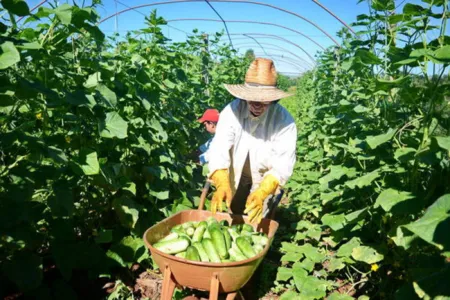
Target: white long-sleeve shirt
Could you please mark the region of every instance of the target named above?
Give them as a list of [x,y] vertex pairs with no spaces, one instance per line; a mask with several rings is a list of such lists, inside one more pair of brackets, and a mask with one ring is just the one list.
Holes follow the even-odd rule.
[[277,178],[281,186],[285,184],[292,174],[296,158],[296,151],[297,129],[293,118],[285,108],[278,104],[271,104],[261,117],[253,117],[249,111],[247,102],[237,99],[224,108],[220,115],[220,119],[217,125],[216,134],[209,150],[209,177],[218,169],[229,169],[231,184],[234,193],[238,186],[247,154],[249,155],[252,180],[252,190],[258,187],[265,175],[271,174]]

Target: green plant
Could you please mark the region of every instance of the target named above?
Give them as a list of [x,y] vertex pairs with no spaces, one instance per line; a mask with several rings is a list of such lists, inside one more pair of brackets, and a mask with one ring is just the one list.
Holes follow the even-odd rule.
[[[450,225],[449,145],[448,70],[450,55],[449,37],[445,35],[449,1],[423,1],[424,5],[406,4],[401,15],[392,14],[394,1],[369,1],[370,15],[359,15],[354,26],[365,27],[355,39],[344,30],[340,34],[343,39],[342,48],[330,48],[318,57],[318,66],[313,75],[306,75],[300,80],[298,98],[302,106],[297,115],[299,131],[298,164],[289,184],[291,201],[290,208],[301,220],[292,224],[291,233],[281,247],[283,266],[278,269],[277,281],[289,290],[281,298],[320,299],[324,297],[343,299],[366,295],[371,297],[404,299],[446,297],[450,295],[449,286],[445,283],[449,277]],[[440,30],[439,38],[429,41],[428,32],[435,29]]]
[[[0,231],[1,295],[20,291],[31,297],[52,289],[52,276],[59,277],[70,291],[70,282],[78,278],[94,281],[99,277],[114,280],[132,275],[131,266],[139,262],[144,268],[153,266],[141,237],[149,226],[169,215],[198,204],[201,185],[204,180],[201,167],[186,157],[204,140],[204,134],[195,119],[208,107],[222,108],[231,98],[221,86],[225,82],[239,82],[243,76],[248,62],[228,48],[219,45],[220,34],[211,37],[208,52],[200,35],[193,35],[184,43],[168,44],[160,29],[166,22],[153,11],[146,19],[146,28],[120,38],[116,36],[106,38],[96,25],[99,19],[94,6],[61,5],[51,8],[40,7],[36,14],[30,14],[26,1],[2,1],[2,17],[9,16],[0,23],[0,160]],[[26,16],[25,22],[19,27],[16,16]]]

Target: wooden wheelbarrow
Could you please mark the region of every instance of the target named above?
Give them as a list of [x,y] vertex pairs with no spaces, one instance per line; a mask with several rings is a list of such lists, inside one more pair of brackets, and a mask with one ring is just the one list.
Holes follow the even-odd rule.
[[245,223],[254,226],[256,231],[266,233],[269,239],[269,243],[265,247],[257,256],[241,261],[235,262],[223,263],[201,262],[188,260],[164,253],[151,246],[170,233],[171,228],[176,225],[191,221],[202,221],[213,215],[211,212],[202,210],[209,187],[208,181],[203,190],[199,206],[197,210],[190,210],[182,211],[156,224],[147,230],[144,234],[144,242],[149,249],[154,260],[164,275],[162,288],[161,300],[171,300],[176,286],[180,286],[203,291],[209,291],[209,299],[214,300],[218,299],[219,293],[223,293],[227,294],[227,300],[231,300],[235,298],[239,291],[249,280],[267,253],[269,249],[279,225],[276,221],[264,217],[261,222],[257,227],[251,224],[246,216],[223,213],[216,213],[214,216],[218,221],[226,219],[230,224],[240,224]]

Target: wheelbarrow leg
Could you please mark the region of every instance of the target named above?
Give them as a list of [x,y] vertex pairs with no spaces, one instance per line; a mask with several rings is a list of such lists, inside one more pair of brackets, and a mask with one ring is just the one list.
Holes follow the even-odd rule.
[[171,300],[176,286],[175,280],[174,282],[173,278],[172,273],[168,265],[165,266],[162,288],[161,296],[161,300]]
[[209,300],[218,300],[219,292],[219,281],[218,274],[216,273],[214,273],[212,278],[211,280],[210,291]]

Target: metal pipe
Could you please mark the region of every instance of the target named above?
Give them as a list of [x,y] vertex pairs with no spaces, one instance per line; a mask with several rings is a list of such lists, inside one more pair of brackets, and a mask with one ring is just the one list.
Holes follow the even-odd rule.
[[277,35],[270,34],[256,33],[233,33],[230,35],[254,35],[258,36],[269,37],[284,41],[292,45],[293,45],[303,51],[314,63],[314,64],[316,63],[314,58],[305,50],[299,45],[281,37]]
[[267,53],[255,52],[255,55],[262,56],[269,56],[274,57],[278,60],[293,64],[298,67],[303,69],[304,71],[308,69],[299,62],[293,59],[292,58],[277,54],[271,53]]
[[327,12],[341,23],[347,28],[354,34],[356,35],[356,34],[352,28],[336,15],[329,9],[322,4],[320,3],[316,0],[312,0],[312,1]]
[[[273,23],[268,22],[264,22],[247,20],[225,20],[225,22],[230,23],[248,23],[257,24],[268,25],[277,27],[285,29],[298,34],[306,38],[315,44],[323,50],[325,50],[325,48],[310,37],[301,32],[291,28],[281,25]],[[178,19],[165,20],[169,23],[171,22],[186,21],[204,21],[219,22],[223,22],[220,20],[215,19],[193,18],[176,18]]]
[[[264,6],[284,12],[295,16],[309,23],[315,27],[323,33],[328,37],[338,46],[341,45],[329,34],[319,26],[315,23],[304,17],[299,14],[293,12],[270,4],[253,1],[241,0],[208,0],[214,2],[221,2],[240,3],[244,3]],[[163,1],[155,3],[151,3],[139,5],[119,11],[117,14],[122,14],[122,13],[138,8],[160,5],[179,3],[198,2],[202,2],[205,0],[172,0],[170,1]],[[116,14],[113,14],[100,20],[99,24],[102,23],[115,16]]]
[[[310,62],[307,61],[303,58],[288,50],[283,47],[273,44],[269,43],[265,43],[259,42],[259,44],[263,45],[267,45],[272,46],[280,48],[278,49],[264,47],[267,49],[271,50],[282,51],[286,53],[288,53],[294,56],[298,59],[304,62],[310,66],[310,67],[314,67],[313,66]],[[239,44],[234,44],[237,46],[242,46],[246,44],[251,45],[255,45],[252,43],[243,43]]]

